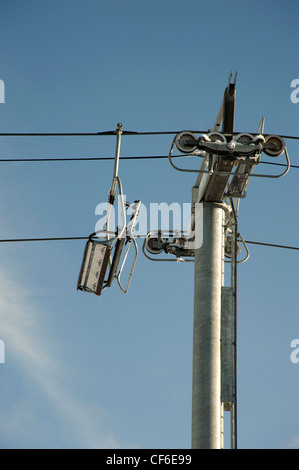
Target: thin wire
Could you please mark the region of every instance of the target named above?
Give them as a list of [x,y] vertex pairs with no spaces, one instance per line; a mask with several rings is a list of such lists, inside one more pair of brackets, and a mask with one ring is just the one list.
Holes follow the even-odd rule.
[[11,242],[28,242],[47,241],[56,241],[75,240],[80,240],[89,239],[88,235],[86,238],[86,236],[84,237],[60,237],[54,238],[56,237],[38,238],[29,238],[9,239],[0,239],[0,243]]
[[[114,160],[116,157],[58,157],[60,158],[52,157],[47,157],[43,158],[26,158],[0,159],[0,162],[48,162],[67,161],[65,162],[72,161],[105,161]],[[118,157],[122,160],[134,160],[155,159],[166,159],[169,157],[165,155],[151,155],[149,156],[134,156]],[[286,167],[284,163],[268,162],[263,161],[259,163],[265,164]],[[186,155],[173,155],[172,158],[186,158]],[[291,168],[299,169],[299,165],[290,165],[290,169]]]
[[[0,162],[39,162],[60,161],[88,161],[115,160],[115,157],[77,157],[57,158],[53,157],[47,158],[34,158],[12,159],[0,159]],[[164,159],[169,158],[166,156],[131,156],[127,157],[119,157],[119,159],[126,160],[150,159]],[[176,157],[181,157],[184,155],[180,155]]]
[[[19,242],[26,242],[49,241],[58,241],[77,240],[81,240],[90,239],[87,235],[82,237],[58,237],[36,238],[29,238],[7,239],[0,239],[0,243]],[[295,250],[299,251],[299,247],[290,246],[278,244],[274,244],[261,242],[251,241],[245,240],[246,243],[251,244],[271,247],[278,248],[286,249]],[[135,238],[144,238],[147,236],[145,235],[136,235]]]
[[[4,136],[8,137],[15,136],[37,136],[41,137],[46,136],[46,137],[73,136],[111,136],[116,135],[116,131],[110,131],[87,133],[77,133],[79,132],[71,133],[0,133],[0,136]],[[182,131],[146,131],[142,132],[134,131],[127,131],[123,130],[122,135],[134,136],[149,135],[166,135],[177,134]],[[284,139],[288,139],[299,140],[299,136],[280,135],[280,137]],[[197,133],[201,134],[210,132],[210,130],[205,131],[199,130],[190,130],[190,132]],[[229,133],[229,135],[236,135],[242,132],[232,132],[234,133]],[[251,133],[252,136],[259,135],[256,133]],[[262,134],[265,136],[274,135],[273,134],[266,134]]]
[[249,244],[252,244],[266,246],[278,248],[288,249],[293,250],[299,250],[299,247],[290,246],[275,244],[266,243],[260,242],[250,241],[246,240],[245,242]]
[[[20,136],[25,137],[30,136],[49,137],[72,136],[112,136],[116,135],[115,129],[114,131],[109,131],[89,133],[0,133],[0,136],[12,137],[13,136]],[[134,136],[139,135],[162,135],[177,134],[182,131],[159,131],[147,132],[127,131],[123,130],[122,135]],[[198,133],[204,133],[208,131],[192,131]]]
[[[269,162],[261,161],[260,163],[264,164],[273,165],[286,167],[288,165],[282,164],[284,163]],[[290,168],[294,168],[299,169],[299,165],[290,165]]]

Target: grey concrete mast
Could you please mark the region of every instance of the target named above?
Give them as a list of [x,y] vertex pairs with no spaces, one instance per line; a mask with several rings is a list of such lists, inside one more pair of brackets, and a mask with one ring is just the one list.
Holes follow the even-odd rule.
[[[225,170],[226,174],[213,174],[209,180],[203,196],[202,209],[203,223],[202,246],[195,250],[194,285],[194,315],[193,338],[193,371],[192,394],[192,449],[220,449],[223,445],[221,427],[222,412],[221,393],[221,297],[224,273],[224,236],[225,206],[222,202],[224,192],[234,161],[230,160],[220,159],[216,164],[218,171]],[[215,125],[216,130],[222,119],[222,133],[233,133],[235,100],[235,84],[229,83],[225,91],[223,103]],[[195,239],[201,235],[194,223]],[[196,219],[197,203],[194,208]],[[195,186],[198,186],[198,177]]]

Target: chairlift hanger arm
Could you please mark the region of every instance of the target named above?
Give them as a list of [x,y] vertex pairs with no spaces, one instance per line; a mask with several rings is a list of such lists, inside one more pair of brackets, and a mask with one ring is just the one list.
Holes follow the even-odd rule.
[[112,183],[111,188],[109,192],[109,202],[112,206],[114,204],[116,191],[116,187],[118,175],[119,162],[120,150],[121,141],[122,129],[122,125],[123,124],[119,123],[117,124],[116,133],[117,137],[115,155],[113,174]]
[[[107,210],[105,230],[96,231],[91,234],[85,248],[78,281],[77,288],[86,292],[95,293],[98,297],[106,287],[110,287],[116,277],[120,289],[125,293],[128,291],[138,255],[138,249],[136,241],[134,237],[134,231],[141,203],[141,201],[135,201],[133,207],[135,211],[132,216],[128,228],[126,222],[126,209],[121,181],[118,175],[120,148],[122,129],[122,124],[118,123],[115,133],[117,137],[113,173],[112,184],[109,193],[109,201]],[[115,201],[117,186],[119,195],[119,203],[121,206],[122,226],[116,233],[109,231],[109,223],[112,207]],[[127,258],[132,240],[135,250],[135,254],[130,272],[128,282],[124,288],[121,283],[120,278]],[[126,239],[127,241],[127,248],[119,271],[117,275],[118,266],[120,262],[122,252]],[[98,235],[104,232],[105,238],[101,240]],[[105,281],[106,274],[108,267],[110,267],[107,278]]]

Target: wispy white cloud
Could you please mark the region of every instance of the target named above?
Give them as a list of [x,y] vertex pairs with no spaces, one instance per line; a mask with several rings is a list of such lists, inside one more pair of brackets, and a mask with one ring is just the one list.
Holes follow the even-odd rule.
[[[14,354],[16,360],[21,366],[29,381],[33,381],[49,404],[55,412],[71,431],[74,438],[74,447],[81,448],[116,448],[120,447],[113,435],[103,424],[103,414],[99,406],[82,403],[66,380],[67,372],[67,367],[60,358],[55,360],[53,352],[55,348],[46,334],[41,324],[37,309],[26,293],[5,275],[0,272],[0,335],[4,339],[6,348],[6,362],[5,367],[9,367],[7,360],[8,355]],[[25,405],[13,409],[9,417],[5,411],[6,421],[2,422],[0,432],[4,436],[12,438],[13,430],[17,433],[23,428],[22,422],[28,422],[29,417]]]

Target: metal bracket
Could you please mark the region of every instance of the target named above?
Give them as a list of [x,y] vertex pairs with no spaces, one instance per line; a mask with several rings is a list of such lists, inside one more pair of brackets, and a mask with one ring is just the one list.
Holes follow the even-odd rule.
[[[169,161],[171,165],[175,170],[183,172],[200,173],[210,175],[218,175],[227,176],[231,175],[243,177],[245,175],[244,171],[236,171],[234,172],[222,170],[218,171],[214,169],[217,159],[221,159],[234,162],[243,161],[250,158],[257,165],[260,161],[260,155],[262,151],[265,151],[265,145],[256,139],[256,141],[246,145],[240,142],[234,140],[219,142],[211,141],[207,141],[205,134],[199,139],[197,141],[197,147],[202,153],[197,155],[193,149],[191,155],[197,157],[205,157],[207,161],[206,169],[193,169],[181,168],[175,165],[172,160],[172,155],[174,147],[176,143],[177,136],[175,136],[172,142],[168,156]],[[290,168],[290,161],[286,147],[284,147],[283,152],[286,159],[286,170],[277,175],[257,174],[249,175],[253,177],[276,178],[280,178],[286,175]],[[194,145],[195,145],[194,141],[190,141],[190,146]],[[258,136],[261,140],[264,136]],[[274,138],[275,136],[269,136]]]
[[[143,245],[143,253],[147,259],[152,261],[181,262],[194,262],[194,259],[187,259],[183,256],[192,256],[189,248],[185,252],[190,254],[184,254],[184,249],[180,243],[175,243],[175,240],[185,238],[184,234],[187,232],[175,231],[171,231],[151,230],[146,236]],[[164,251],[164,252],[175,255],[177,259],[159,258],[153,258],[146,253],[146,250],[152,254],[158,255]],[[149,240],[152,240],[154,242],[151,251],[149,251]],[[173,237],[169,242],[166,238]],[[187,237],[186,239],[187,243],[188,241]],[[176,252],[176,246],[178,249]]]

